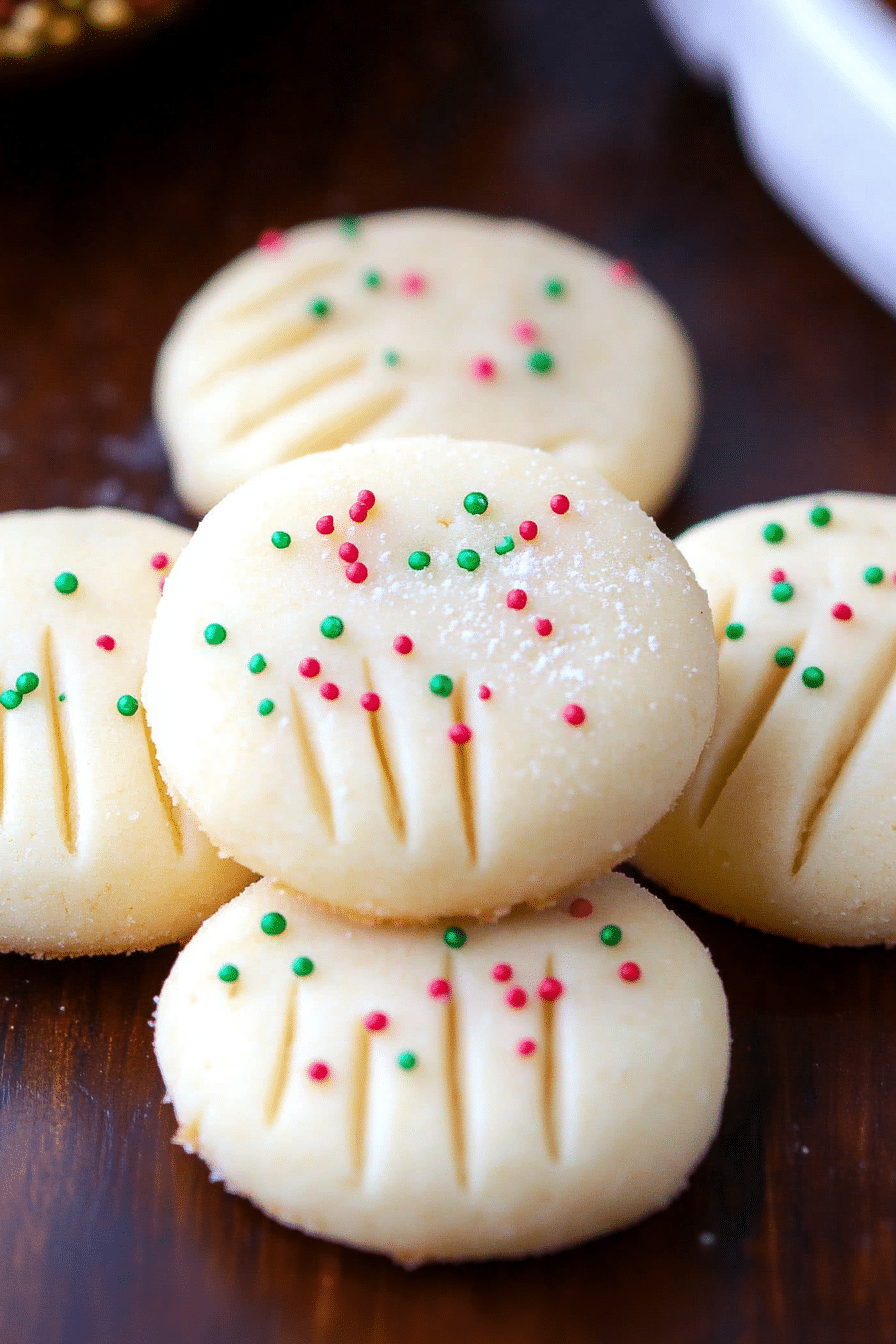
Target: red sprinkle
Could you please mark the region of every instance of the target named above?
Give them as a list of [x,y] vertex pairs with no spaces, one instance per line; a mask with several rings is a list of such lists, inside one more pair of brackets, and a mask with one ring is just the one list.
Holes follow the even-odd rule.
[[343,561],[350,563],[358,559],[359,552],[357,547],[351,542],[345,542],[339,546],[338,554]]
[[164,591],[165,582],[165,578],[162,578],[159,582],[159,589],[160,593]]
[[315,1081],[324,1081],[329,1077],[330,1071],[328,1065],[321,1061],[312,1063],[309,1067],[307,1071],[310,1078]]
[[451,999],[451,985],[446,979],[438,978],[431,981],[428,988],[430,996],[435,999],[445,1001]]
[[322,697],[329,701],[336,700],[340,694],[338,686],[331,682],[324,682],[320,688],[320,693]]
[[832,609],[832,616],[836,619],[842,621],[847,621],[853,618],[853,610],[848,604],[840,602],[834,605]]
[[517,1053],[524,1057],[529,1056],[536,1052],[537,1047],[534,1040],[527,1038],[520,1041],[517,1047]]
[[462,723],[453,724],[449,729],[448,734],[451,741],[458,745],[463,745],[470,741],[472,737],[472,731],[468,726]]
[[553,629],[551,621],[546,618],[536,618],[534,623],[536,631],[539,635],[544,637],[550,635]]
[[373,1011],[366,1015],[364,1019],[364,1024],[370,1031],[379,1031],[385,1028],[389,1024],[389,1020],[386,1014],[380,1011]]
[[393,640],[393,647],[396,652],[401,655],[407,655],[413,650],[413,643],[410,637],[406,635],[400,634]]
[[493,360],[484,356],[479,356],[471,360],[470,365],[470,371],[473,377],[478,380],[485,381],[493,379],[496,373],[496,366]]
[[157,570],[167,568],[170,562],[168,555],[160,552],[153,555],[150,562],[151,566]]
[[512,589],[507,593],[506,602],[508,608],[515,610],[523,610],[527,604],[527,595],[525,591],[521,589]]
[[312,657],[302,659],[299,665],[299,671],[302,676],[308,678],[314,678],[320,673],[320,664],[318,660]]
[[561,494],[557,494],[550,499],[550,509],[556,514],[562,515],[567,513],[570,507],[570,502],[567,496]]
[[368,512],[367,508],[359,502],[355,502],[349,509],[349,514],[352,520],[357,523],[362,523],[366,520]]
[[541,999],[548,1002],[552,1002],[559,998],[563,992],[563,986],[561,981],[554,977],[548,976],[541,981],[538,987],[538,993]]
[[284,244],[284,235],[280,230],[274,229],[266,229],[259,235],[258,244],[263,251],[276,253],[282,251]]
[[631,285],[637,280],[638,276],[635,268],[630,262],[620,259],[611,264],[609,271],[610,278],[614,283],[622,285]]
[[114,638],[108,635],[102,635],[95,640],[97,647],[110,651],[115,648],[115,642]]
[[360,698],[361,707],[367,711],[372,712],[379,710],[381,703],[379,695],[373,692],[366,692]]
[[368,576],[368,572],[367,567],[360,561],[348,565],[345,572],[347,577],[351,582],[356,584],[364,582]]
[[372,508],[376,501],[374,493],[368,489],[362,489],[358,494],[357,501],[362,507],[368,510]]
[[521,523],[519,527],[519,533],[522,539],[529,541],[533,540],[537,536],[538,530],[537,524],[533,521],[527,520]]
[[423,275],[418,272],[411,272],[407,273],[401,277],[400,284],[400,291],[407,296],[418,296],[426,289],[426,281]]
[[580,706],[576,704],[569,704],[564,708],[563,717],[567,723],[573,726],[577,726],[584,722],[586,717],[584,709]]
[[516,339],[522,343],[533,343],[538,339],[539,333],[538,327],[532,321],[521,321],[514,326],[513,330],[513,334]]
[[513,974],[512,967],[506,963],[497,963],[492,970],[492,975],[493,979],[500,982],[504,982],[511,979]]
[[491,698],[492,691],[487,685],[483,684],[478,687],[478,698],[482,700],[487,700]]
[[515,986],[509,990],[505,996],[505,1000],[509,1006],[515,1009],[519,1009],[525,1006],[528,1001],[528,994],[519,986]]
[[587,898],[576,898],[569,904],[568,913],[575,918],[584,918],[590,916],[593,912],[593,905]]
[[325,515],[317,520],[316,529],[321,535],[328,535],[332,533],[334,529],[334,520],[332,515]]
[[624,982],[633,983],[639,980],[642,974],[640,966],[637,963],[629,961],[621,964],[618,969],[619,976]]
[[772,583],[774,584],[786,581],[786,572],[781,569],[776,569],[771,572],[770,578]]

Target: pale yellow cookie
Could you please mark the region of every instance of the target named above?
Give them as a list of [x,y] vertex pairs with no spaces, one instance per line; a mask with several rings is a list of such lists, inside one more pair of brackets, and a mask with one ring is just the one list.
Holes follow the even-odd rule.
[[6,513],[0,516],[0,567],[4,582],[0,630],[0,950],[57,956],[145,949],[189,936],[205,917],[244,886],[251,876],[235,864],[220,859],[184,809],[172,804],[160,778],[139,698],[150,626],[164,578],[189,537],[188,531],[153,518],[110,509],[57,510],[35,513]]
[[176,489],[201,514],[246,478],[267,467],[352,440],[438,433],[539,446],[602,472],[616,487],[653,514],[674,491],[690,452],[698,406],[696,363],[687,340],[667,306],[625,265],[583,244],[533,223],[424,209],[309,225],[271,236],[210,280],[182,313],[161,351],[155,386],[155,410],[171,455]]
[[213,916],[178,958],[158,1002],[155,1047],[184,1148],[199,1153],[226,1185],[287,1225],[411,1262],[517,1256],[553,1250],[626,1225],[667,1204],[681,1190],[717,1131],[726,1084],[729,1042],[725,993],[708,954],[684,923],[624,875],[610,873],[580,891],[560,909],[514,913],[496,925],[442,925],[422,930],[366,929],[311,907],[289,890],[263,879]]
[[748,507],[693,528],[680,539],[681,549],[708,590],[720,646],[721,697],[717,725],[692,781],[676,808],[643,843],[636,858],[643,871],[677,893],[758,928],[819,944],[896,942],[896,500],[876,496],[833,494]]
[[617,864],[673,802],[695,766],[711,726],[716,696],[716,652],[705,598],[678,552],[646,515],[597,477],[573,472],[540,450],[433,438],[356,446],[308,457],[253,478],[208,514],[170,576],[152,634],[143,694],[163,773],[218,846],[255,870],[290,883],[316,900],[365,916],[428,920],[443,914],[492,912],[516,900],[546,902],[574,883]]

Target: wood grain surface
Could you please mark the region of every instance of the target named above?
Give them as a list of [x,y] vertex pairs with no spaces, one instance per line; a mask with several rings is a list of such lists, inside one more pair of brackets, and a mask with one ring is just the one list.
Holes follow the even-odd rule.
[[[680,312],[700,354],[706,410],[693,471],[663,522],[669,531],[745,502],[835,487],[890,492],[896,488],[896,325],[827,260],[770,201],[743,161],[725,100],[685,77],[641,0],[333,0],[271,0],[263,8],[216,0],[182,23],[87,73],[0,89],[0,508],[113,503],[183,521],[148,410],[154,353],[181,305],[212,272],[269,227],[345,212],[427,204],[532,216],[631,259]],[[729,993],[734,1041],[731,1085],[721,1134],[688,1190],[668,1211],[631,1230],[562,1254],[520,1263],[415,1270],[288,1232],[208,1181],[205,1165],[169,1145],[174,1125],[152,1057],[149,1015],[175,952],[50,964],[0,957],[0,1344],[450,1344],[578,1344],[881,1344],[896,1339],[896,984],[892,952],[808,949],[675,905],[711,948]]]

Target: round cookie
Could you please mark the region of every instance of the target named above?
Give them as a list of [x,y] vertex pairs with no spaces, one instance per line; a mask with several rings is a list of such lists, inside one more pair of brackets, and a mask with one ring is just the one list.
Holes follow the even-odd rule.
[[438,433],[535,445],[597,470],[652,514],[671,496],[687,463],[699,405],[696,366],[688,341],[667,306],[623,263],[561,234],[531,223],[447,212],[416,210],[301,226],[285,234],[272,233],[208,282],[181,314],[161,351],[155,385],[155,411],[170,452],[176,488],[188,505],[201,514],[256,471],[350,441]]
[[636,860],[643,871],[680,895],[763,930],[821,944],[896,942],[896,841],[893,763],[896,749],[896,500],[866,495],[832,494],[748,507],[698,526],[683,535],[679,545],[709,593],[720,647],[721,696],[717,723],[694,777],[677,806],[642,844]]
[[200,1154],[231,1191],[246,1195],[272,1217],[308,1232],[387,1254],[404,1263],[524,1255],[554,1250],[631,1223],[666,1204],[681,1190],[717,1131],[727,1078],[729,1042],[725,993],[708,953],[682,921],[624,875],[609,873],[554,910],[515,912],[497,924],[369,930],[317,909],[265,878],[211,917],[177,960],[158,1000],[156,1054],[179,1123],[178,1142]]
[[429,920],[444,914],[492,913],[515,899],[542,904],[581,879],[615,866],[674,800],[690,775],[711,727],[717,690],[716,652],[705,598],[679,553],[644,513],[597,477],[574,473],[540,450],[435,438],[359,445],[298,460],[253,478],[209,513],[171,574],[152,634],[143,694],[164,777],[222,851],[326,904],[366,917]]
[[220,859],[190,817],[170,801],[160,778],[139,698],[150,626],[163,580],[190,535],[186,530],[150,517],[109,509],[6,513],[0,516],[0,565],[5,579],[0,617],[0,949],[50,957],[147,949],[189,936],[207,915],[244,886],[251,876],[235,864]]

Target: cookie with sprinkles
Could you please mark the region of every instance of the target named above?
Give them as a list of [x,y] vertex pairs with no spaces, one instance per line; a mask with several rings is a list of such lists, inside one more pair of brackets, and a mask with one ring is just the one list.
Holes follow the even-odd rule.
[[0,564],[4,577],[0,622],[0,949],[50,957],[147,949],[189,936],[206,916],[245,885],[251,876],[233,862],[221,860],[185,810],[173,804],[162,784],[139,697],[150,627],[160,597],[159,584],[190,536],[186,530],[141,514],[99,509],[4,513],[0,518]]
[[[366,928],[315,907],[265,878],[212,916],[180,955],[159,997],[154,1044],[182,1146],[202,1157],[227,1186],[285,1224],[411,1263],[527,1255],[557,1249],[627,1225],[666,1205],[682,1188],[716,1133],[726,1086],[729,1040],[725,994],[709,955],[692,932],[654,897],[621,874],[610,873],[551,910],[515,912],[496,924],[456,926],[465,939],[449,939],[447,921],[425,929]],[[284,922],[276,935],[264,929],[272,912]]]
[[[144,697],[165,778],[224,852],[328,905],[369,917],[425,921],[449,913],[491,913],[518,899],[537,904],[624,858],[685,785],[710,730],[716,697],[716,651],[704,596],[678,552],[643,512],[595,475],[559,469],[558,459],[535,449],[430,438],[352,446],[300,459],[251,479],[208,514],[170,576],[151,641]],[[271,540],[281,531],[292,539],[284,549]],[[251,660],[261,654],[265,670],[253,674]]]
[[364,217],[350,233],[337,220],[305,225],[279,236],[278,248],[254,248],[213,277],[183,311],[161,350],[155,382],[155,411],[171,456],[175,487],[192,509],[201,514],[253,473],[295,457],[366,439],[439,433],[528,444],[596,469],[652,514],[671,496],[688,460],[698,408],[697,368],[689,343],[668,307],[637,275],[590,246],[532,223],[448,212],[416,210]]
[[678,542],[709,594],[720,648],[721,699],[715,731],[678,806],[643,843],[636,859],[645,873],[705,907],[767,931],[819,944],[896,943],[896,836],[892,779],[896,738],[896,502],[889,497],[836,493],[744,508],[691,529]]

